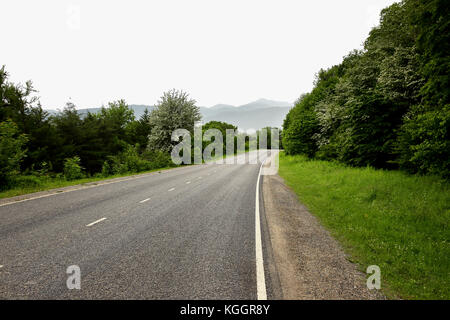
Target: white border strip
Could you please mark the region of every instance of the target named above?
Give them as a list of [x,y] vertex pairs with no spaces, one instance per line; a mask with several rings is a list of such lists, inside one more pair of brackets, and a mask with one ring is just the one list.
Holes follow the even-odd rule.
[[255,235],[256,257],[256,266],[257,288],[257,300],[267,300],[266,285],[265,280],[264,267],[262,246],[261,231],[260,222],[259,199],[259,188],[261,172],[263,166],[265,162],[265,159],[260,167],[257,180],[256,187],[255,215]]

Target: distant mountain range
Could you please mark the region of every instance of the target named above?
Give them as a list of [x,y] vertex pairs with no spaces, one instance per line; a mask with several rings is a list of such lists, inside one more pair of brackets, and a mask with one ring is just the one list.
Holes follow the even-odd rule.
[[[200,107],[203,124],[212,121],[220,121],[232,124],[242,130],[253,129],[258,129],[269,126],[281,128],[285,116],[293,105],[291,103],[264,99],[260,99],[241,106],[236,106],[224,104],[220,104],[210,107]],[[141,118],[146,108],[150,111],[155,107],[148,105],[128,105],[133,109],[137,119]],[[89,108],[87,109],[78,109],[78,112],[83,115],[90,113],[98,113],[102,108]],[[51,114],[57,113],[57,110],[45,110]]]
[[204,107],[200,107],[204,123],[215,120],[216,121],[223,121],[234,125],[243,130],[252,129],[259,129],[268,126],[281,128],[284,119],[292,106],[292,103],[263,99],[258,100],[241,106],[235,106],[223,104],[219,104],[209,108]]

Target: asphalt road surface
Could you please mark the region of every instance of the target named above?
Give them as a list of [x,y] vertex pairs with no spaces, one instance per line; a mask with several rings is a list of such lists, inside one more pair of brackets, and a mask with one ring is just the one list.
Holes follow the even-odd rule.
[[[255,226],[256,189],[260,168],[259,164],[214,164],[190,166],[132,179],[0,206],[0,298],[8,299],[257,299],[257,232]],[[69,276],[66,272],[68,267],[76,264],[81,269],[81,289],[69,290],[66,283]],[[249,158],[255,157],[257,153],[250,153]]]

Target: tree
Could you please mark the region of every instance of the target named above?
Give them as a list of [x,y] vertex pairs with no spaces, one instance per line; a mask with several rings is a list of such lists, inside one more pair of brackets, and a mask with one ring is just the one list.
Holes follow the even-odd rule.
[[103,107],[98,114],[89,113],[82,118],[73,104],[68,103],[63,111],[52,118],[52,122],[55,126],[58,138],[60,142],[59,154],[54,159],[56,169],[61,172],[64,159],[79,156],[81,160],[81,165],[85,168],[87,172],[92,174],[101,170],[104,162],[109,156],[118,154],[127,148],[129,144],[134,144],[136,143],[129,134],[129,128],[135,123],[133,110],[129,108],[125,101],[121,100],[110,102],[107,107]]
[[146,150],[149,140],[149,135],[151,134],[150,117],[150,112],[146,108],[144,113],[138,121],[134,121],[130,122],[126,129],[127,141],[131,144],[139,144],[139,151],[142,152]]
[[54,140],[55,136],[54,131],[49,122],[48,113],[43,110],[39,102],[38,97],[34,95],[36,91],[33,86],[31,81],[27,81],[24,85],[11,83],[8,80],[9,75],[3,66],[0,70],[0,122],[10,119],[17,125],[19,132],[27,135],[28,139],[26,147],[29,153],[22,163],[22,169],[30,168],[43,162],[49,162],[58,146],[58,143]]
[[302,95],[296,102],[294,106],[289,112],[283,124],[283,137],[282,144],[287,154],[305,154],[311,157],[317,152],[318,147],[316,135],[319,134],[320,128],[318,114],[315,106],[326,97],[336,81],[333,76],[334,70],[329,71],[321,70],[316,76],[315,87],[311,93]]
[[450,13],[449,7],[444,0],[405,0],[381,10],[380,25],[372,30],[365,42],[363,50],[351,52],[340,65],[319,72],[312,91],[300,99],[287,115],[283,125],[283,144],[287,153],[301,153],[325,159],[334,159],[356,166],[372,166],[384,168],[400,167],[411,172],[430,173],[449,177],[450,137],[449,115],[450,95],[449,75]]
[[80,154],[81,148],[81,139],[83,132],[82,124],[83,122],[73,103],[67,103],[64,110],[51,118],[52,125],[55,127],[56,137],[59,146],[57,150],[57,153],[52,160],[55,169],[59,172],[63,172],[64,160],[67,158],[71,158]]
[[447,0],[409,0],[404,2],[408,12],[409,22],[416,36],[416,43],[419,55],[419,59],[421,66],[421,72],[425,78],[425,82],[421,90],[424,99],[424,103],[429,106],[442,106],[450,103],[450,83],[449,79],[450,61],[450,7]]
[[[257,132],[257,141],[258,149],[262,148],[260,144],[265,140],[266,142],[266,148],[269,149],[275,148],[275,144],[273,147],[272,144],[272,139],[274,140],[273,141],[276,145],[278,149],[281,149],[282,147],[280,143],[281,137],[281,131],[279,128],[275,127],[266,127],[259,130]],[[278,136],[278,138],[276,138],[276,136],[271,137],[273,132],[277,132]]]
[[19,134],[17,125],[10,120],[4,122],[0,122],[0,189],[15,175],[19,173],[20,169],[20,163],[26,155],[26,150],[23,148],[27,141],[27,137],[23,134]]
[[199,108],[195,105],[196,101],[189,98],[187,93],[173,89],[164,93],[160,100],[150,114],[149,123],[151,127],[151,132],[149,136],[148,148],[152,150],[160,150],[169,152],[172,148],[172,146],[178,143],[171,140],[172,132],[177,129],[185,129],[189,131],[192,137],[195,123],[201,120],[201,116]]
[[448,53],[450,49],[450,9],[446,0],[410,0],[404,2],[409,11],[409,24],[413,26],[413,30],[416,35],[417,59],[419,63],[420,74],[423,78],[420,89],[420,102],[410,108],[404,119],[404,123],[399,131],[399,138],[397,144],[398,162],[400,167],[410,172],[429,173],[440,175],[450,179],[450,142],[450,83],[450,57]]
[[399,136],[398,144],[399,152],[399,159],[397,160],[401,167],[411,173],[434,174],[450,179],[450,104],[443,107],[442,110],[438,110],[423,112],[422,107],[417,105],[418,110],[413,109],[406,118]]
[[[231,124],[225,122],[215,121],[210,121],[202,126],[202,136],[205,137],[205,132],[209,130],[210,129],[216,129],[220,131],[222,135],[223,141],[223,154],[226,154],[226,142],[227,136],[226,131],[228,130],[232,130],[237,133],[237,127]],[[202,144],[202,150],[203,150],[212,142],[208,141],[203,141]],[[237,148],[237,139],[235,135],[233,135],[234,145],[234,152],[236,152]]]
[[317,133],[318,127],[318,123],[317,116],[310,102],[311,94],[307,95],[303,95],[296,103],[289,116],[289,126],[283,128],[283,146],[287,154],[305,154],[311,157],[313,156],[317,150],[317,145],[313,138],[313,136]]

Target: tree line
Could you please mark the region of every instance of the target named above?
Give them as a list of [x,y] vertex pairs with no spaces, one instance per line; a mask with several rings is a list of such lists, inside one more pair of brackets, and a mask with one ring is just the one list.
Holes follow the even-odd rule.
[[450,103],[449,99],[450,43],[450,19],[448,2],[443,0],[404,0],[381,11],[380,25],[371,30],[362,50],[355,50],[348,54],[339,65],[318,72],[312,91],[301,96],[287,115],[283,124],[283,145],[287,154],[302,154],[320,159],[337,160],[353,166],[370,166],[389,169],[398,168],[413,173],[438,175],[450,179]]
[[6,189],[14,184],[15,177],[19,175],[47,175],[66,178],[70,180],[89,176],[119,174],[129,172],[136,172],[171,166],[170,156],[161,150],[147,148],[152,128],[150,121],[151,115],[147,110],[139,119],[135,119],[134,112],[123,100],[111,102],[99,112],[81,115],[73,104],[69,103],[57,114],[51,115],[42,108],[31,82],[24,85],[8,82],[8,74],[3,66],[0,70],[0,189]]
[[[140,118],[136,119],[133,111],[124,100],[110,102],[97,113],[80,114],[73,103],[67,103],[63,110],[51,115],[43,109],[30,81],[24,85],[11,83],[8,79],[9,75],[3,66],[0,70],[0,191],[20,185],[26,185],[37,182],[32,179],[22,179],[26,177],[46,177],[73,180],[88,177],[104,177],[118,174],[133,173],[174,166],[170,154],[172,149],[178,142],[172,140],[173,131],[181,128],[190,131],[193,140],[194,125],[201,120],[201,113],[195,102],[186,92],[175,90],[166,91],[152,111],[146,110]],[[212,121],[202,126],[203,133],[210,129],[218,129],[225,139],[227,128],[237,132],[237,127],[224,122]],[[215,139],[201,142],[201,153]],[[234,151],[237,152],[238,132],[234,138]],[[249,137],[245,136],[245,149],[249,150]]]

